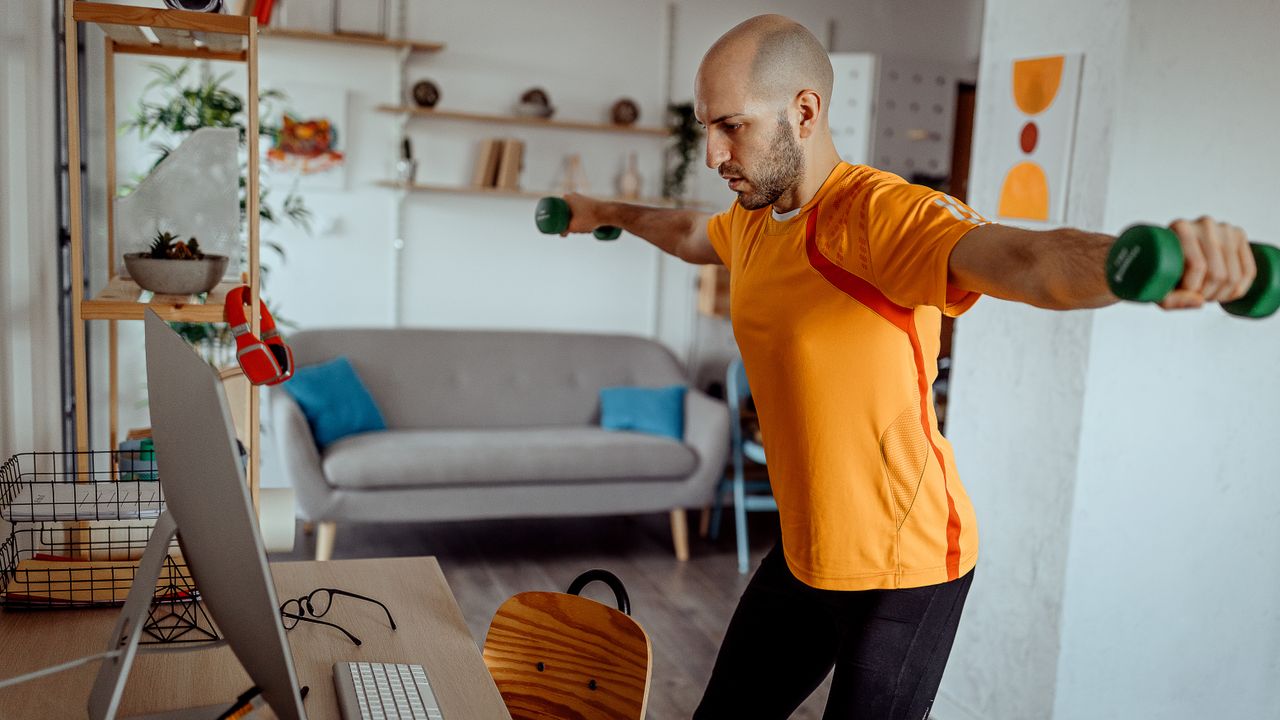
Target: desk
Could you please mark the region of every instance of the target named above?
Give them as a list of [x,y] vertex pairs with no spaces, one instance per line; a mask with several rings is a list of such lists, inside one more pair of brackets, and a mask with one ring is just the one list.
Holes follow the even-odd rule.
[[[339,719],[331,671],[334,662],[358,660],[419,663],[425,667],[444,714],[450,720],[511,720],[435,558],[429,557],[408,558],[272,563],[271,569],[279,599],[298,597],[317,587],[337,587],[378,599],[388,606],[399,628],[392,632],[381,609],[372,604],[339,596],[324,619],[341,624],[365,643],[358,648],[336,629],[303,622],[287,633],[300,684],[311,686],[304,705],[310,720]],[[121,716],[230,701],[252,684],[228,646],[180,654],[138,654],[121,705]],[[118,608],[74,610],[0,611],[0,678],[7,678],[105,650]],[[95,663],[0,691],[0,718],[22,719],[86,717],[89,692],[100,663]]]

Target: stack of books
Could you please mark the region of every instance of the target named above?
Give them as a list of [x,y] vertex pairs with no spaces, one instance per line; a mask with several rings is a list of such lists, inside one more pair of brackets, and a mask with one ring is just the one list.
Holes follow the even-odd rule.
[[508,138],[499,138],[482,141],[472,181],[473,187],[512,190],[519,190],[520,174],[523,168],[523,157],[524,143],[520,140]]

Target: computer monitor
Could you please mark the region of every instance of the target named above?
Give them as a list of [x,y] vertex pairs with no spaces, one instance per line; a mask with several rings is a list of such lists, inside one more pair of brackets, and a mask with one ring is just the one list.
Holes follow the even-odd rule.
[[[207,612],[275,714],[282,720],[306,719],[291,655],[279,614],[279,605],[267,562],[264,546],[247,487],[224,392],[215,371],[155,313],[147,309],[145,321],[146,364],[150,411],[158,475],[164,494],[167,512],[175,524],[185,561]],[[124,663],[103,663],[91,704],[91,717],[112,717],[132,658],[132,649]],[[132,612],[127,602],[120,621],[131,629],[127,616],[149,601],[154,582],[139,589],[139,582],[148,582],[140,566],[130,598],[139,595]],[[94,702],[113,707],[101,716],[94,710]],[[116,686],[114,702],[107,703],[105,688]]]

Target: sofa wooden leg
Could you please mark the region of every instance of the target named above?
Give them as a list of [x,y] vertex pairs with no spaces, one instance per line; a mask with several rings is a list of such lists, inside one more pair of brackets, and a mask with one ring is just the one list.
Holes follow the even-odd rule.
[[316,561],[326,561],[331,559],[334,546],[336,530],[336,523],[329,521],[318,523],[316,537]]
[[705,539],[709,537],[710,523],[712,513],[712,509],[709,505],[701,508],[699,519],[699,537]]
[[673,542],[677,560],[682,562],[689,560],[688,534],[686,512],[682,507],[670,511]]
[[309,536],[314,534],[316,527],[314,522],[308,521],[304,521],[302,525],[302,530],[304,534]]

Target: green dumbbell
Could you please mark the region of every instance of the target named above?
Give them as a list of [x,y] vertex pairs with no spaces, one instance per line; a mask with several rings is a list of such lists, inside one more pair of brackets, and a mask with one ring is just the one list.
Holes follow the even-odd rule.
[[[1172,230],[1156,226],[1136,225],[1124,231],[1112,246],[1106,261],[1107,280],[1113,294],[1122,299],[1140,302],[1158,302],[1176,288],[1184,273],[1184,258],[1179,239]],[[1257,268],[1257,275],[1249,290],[1240,299],[1220,304],[1228,313],[1243,317],[1258,318],[1267,317],[1280,309],[1280,248],[1251,242],[1250,246]]]
[[[558,234],[564,232],[569,226],[572,214],[568,204],[562,197],[543,197],[538,203],[535,212],[535,221],[538,228],[543,234]],[[592,234],[599,240],[615,240],[620,237],[621,229],[616,227],[608,226],[603,226],[595,229]]]

